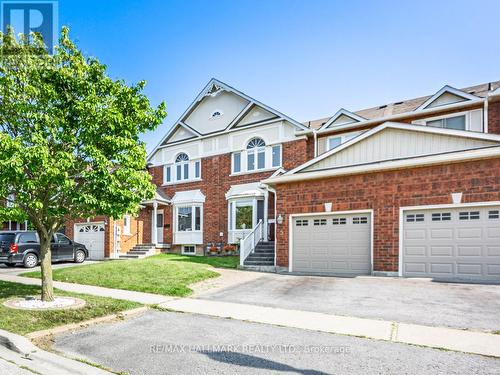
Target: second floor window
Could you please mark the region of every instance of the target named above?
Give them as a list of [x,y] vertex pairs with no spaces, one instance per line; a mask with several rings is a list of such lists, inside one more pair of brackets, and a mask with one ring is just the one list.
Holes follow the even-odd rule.
[[174,164],[164,165],[164,184],[200,179],[201,177],[201,167],[200,160],[191,161],[186,153],[181,153],[176,156]]
[[282,154],[281,145],[276,145],[268,146],[262,138],[255,137],[248,142],[244,151],[236,152],[232,154],[232,173],[241,173],[280,168],[282,163]]
[[448,117],[440,119],[427,121],[426,124],[428,126],[460,130],[466,130],[466,116],[464,115],[459,115],[461,116]]

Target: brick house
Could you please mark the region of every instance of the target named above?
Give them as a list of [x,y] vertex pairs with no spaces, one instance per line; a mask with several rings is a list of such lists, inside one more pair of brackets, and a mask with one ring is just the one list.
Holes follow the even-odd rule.
[[149,170],[157,187],[157,197],[144,204],[139,216],[114,221],[104,218],[71,223],[65,232],[79,239],[96,222],[103,244],[102,256],[111,257],[127,252],[137,244],[152,243],[154,247],[187,254],[203,254],[209,243],[239,243],[242,263],[246,265],[269,266],[288,272],[349,276],[371,274],[488,280],[500,280],[500,81],[459,89],[446,86],[432,95],[353,112],[341,109],[330,118],[300,123],[217,80],[212,79],[148,157]]

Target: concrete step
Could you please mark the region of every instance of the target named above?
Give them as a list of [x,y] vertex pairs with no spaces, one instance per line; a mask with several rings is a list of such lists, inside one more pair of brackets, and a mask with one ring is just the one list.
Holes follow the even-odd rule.
[[130,255],[127,253],[128,254],[123,254],[119,256],[119,259],[141,259],[145,257],[144,255]]
[[274,264],[274,260],[266,261],[259,261],[245,260],[244,265],[247,266],[273,266]]

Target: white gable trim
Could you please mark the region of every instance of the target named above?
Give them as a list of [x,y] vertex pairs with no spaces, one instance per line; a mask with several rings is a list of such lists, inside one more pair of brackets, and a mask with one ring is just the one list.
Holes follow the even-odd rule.
[[193,134],[193,137],[174,142],[176,143],[194,139],[195,138],[200,137],[200,133],[199,133],[194,129],[190,127],[186,124],[181,122],[179,122],[169,130],[160,145],[164,142],[167,142],[170,137],[181,127]]
[[359,165],[314,171],[290,175],[284,175],[263,180],[262,183],[272,185],[297,181],[310,180],[349,175],[371,173],[385,170],[389,170],[409,168],[448,163],[452,163],[500,157],[500,146],[492,146],[490,147],[471,150],[457,151],[442,154],[425,156],[419,156],[406,159],[377,162],[370,164]]
[[[343,115],[353,119],[353,122],[359,122],[366,121],[367,119],[360,116],[343,108],[342,108],[330,118],[325,124],[321,126],[319,130],[322,130],[327,128],[341,116]],[[345,124],[340,124],[343,125],[347,125]]]
[[[279,118],[271,120],[273,121],[286,120],[303,132],[308,133],[312,133],[311,129],[297,121],[266,105],[258,101],[238,90],[214,78],[213,77],[179,118],[175,124],[171,129],[159,142],[148,156],[147,160],[149,161],[150,159],[156,152],[170,135],[173,129],[179,124],[185,126],[192,131],[201,136],[203,135],[183,122],[185,119],[199,102],[207,95],[214,95],[221,90],[231,92],[249,101],[249,103],[238,116],[250,109],[252,104],[257,105],[276,115]],[[208,134],[205,135],[205,136],[223,133],[231,129],[237,122],[232,122],[226,129]],[[213,88],[217,89],[215,93],[211,93]]]
[[363,133],[358,136],[311,160],[289,171],[284,175],[292,175],[318,162],[355,144],[387,128],[391,128],[412,131],[461,137],[473,139],[496,141],[500,142],[500,135],[474,132],[441,128],[437,128],[419,125],[402,124],[400,123],[387,122],[378,126]]
[[[480,98],[474,95],[459,90],[447,85],[445,85],[445,86],[419,106],[415,111],[418,111],[426,109],[428,107],[436,100],[445,93],[449,93],[462,98],[468,101],[469,100],[475,100],[480,99]],[[449,104],[453,104],[455,103],[451,103]]]

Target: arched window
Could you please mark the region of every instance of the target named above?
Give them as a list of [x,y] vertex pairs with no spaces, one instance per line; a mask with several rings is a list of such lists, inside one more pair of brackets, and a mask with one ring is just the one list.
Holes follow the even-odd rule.
[[265,143],[263,139],[261,138],[255,137],[250,140],[247,145],[247,149],[252,149],[262,147],[266,146],[265,145]]
[[189,178],[189,158],[187,154],[185,153],[182,153],[178,154],[175,160],[176,166],[176,177],[177,181],[190,179]]
[[180,153],[176,158],[175,162],[177,163],[181,163],[184,162],[189,161],[189,159],[188,155],[184,153]]
[[211,117],[213,119],[217,118],[223,115],[223,112],[220,110],[216,110],[212,112]]
[[265,143],[263,139],[258,137],[255,137],[250,140],[247,145],[247,170],[250,171],[260,169],[265,169]]

